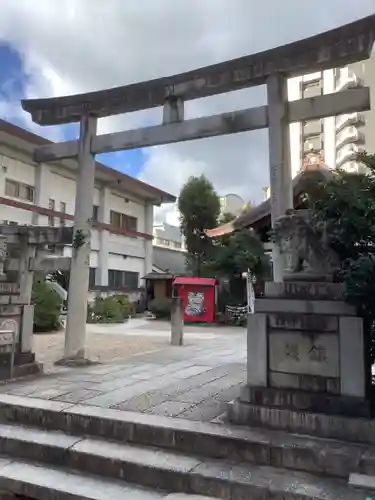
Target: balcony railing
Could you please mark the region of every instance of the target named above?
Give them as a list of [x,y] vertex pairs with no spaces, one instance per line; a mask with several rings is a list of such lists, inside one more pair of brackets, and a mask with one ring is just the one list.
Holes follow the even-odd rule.
[[355,160],[358,154],[359,153],[364,151],[364,148],[361,147],[354,144],[348,144],[344,146],[337,152],[336,159],[336,165],[337,167],[341,167],[347,162]]
[[359,172],[360,168],[360,162],[352,161],[348,161],[341,165],[341,169],[342,167],[346,172],[355,173]]
[[339,116],[336,121],[336,132],[339,132],[344,126],[358,124],[364,124],[365,122],[365,117],[362,113],[354,112],[350,113]]
[[364,80],[353,73],[349,73],[341,76],[336,86],[336,90],[337,92],[348,89],[353,88],[361,87],[364,86]]
[[350,126],[341,130],[340,134],[337,134],[336,141],[336,149],[342,148],[345,144],[354,143],[364,143],[365,139],[365,135],[361,132],[354,126]]

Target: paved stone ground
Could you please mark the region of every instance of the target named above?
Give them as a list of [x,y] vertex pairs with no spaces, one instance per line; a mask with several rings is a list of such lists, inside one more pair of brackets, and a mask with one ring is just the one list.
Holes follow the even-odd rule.
[[[103,325],[87,324],[86,349],[87,355],[91,360],[107,363],[113,361],[117,361],[126,360],[134,354],[151,351],[165,347],[168,343],[167,333],[169,329],[169,323],[163,322],[159,325],[153,326],[151,330],[162,331],[162,335],[150,335],[150,324],[144,320],[134,319],[123,324]],[[64,346],[65,330],[58,332],[34,335],[33,342],[37,360],[43,364],[45,372],[56,371],[53,363],[63,356]],[[107,335],[109,342],[103,341],[103,335]]]
[[[222,327],[186,327],[185,345],[181,347],[173,347],[169,345],[169,325],[152,322],[131,328],[116,327],[99,330],[92,334],[96,339],[98,352],[109,352],[118,349],[118,355],[128,359],[85,368],[55,371],[43,377],[29,381],[21,381],[0,387],[0,392],[31,397],[131,411],[203,421],[216,421],[226,409],[226,403],[238,395],[240,387],[245,381],[246,359],[246,340],[245,329]],[[120,351],[119,345],[123,342],[125,351]]]

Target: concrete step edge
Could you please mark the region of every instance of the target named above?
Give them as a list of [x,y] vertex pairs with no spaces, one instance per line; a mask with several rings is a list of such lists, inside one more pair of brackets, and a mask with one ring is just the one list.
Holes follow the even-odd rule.
[[[241,463],[225,460],[211,459],[143,446],[139,446],[89,438],[80,438],[59,432],[45,431],[2,425],[0,429],[0,453],[4,456],[31,461],[37,461],[76,470],[86,474],[98,475],[116,480],[120,479],[133,482],[147,488],[160,488],[164,490],[190,492],[208,495],[218,495],[222,488],[227,491],[243,490],[245,495],[246,487],[257,491],[267,484],[275,484],[267,480],[268,476],[284,479],[278,490],[275,485],[275,492],[285,494],[293,482],[313,486],[315,482],[322,483],[327,490],[338,488],[343,491],[351,471],[349,468],[345,479],[328,478],[324,479],[311,473],[293,471],[282,468]],[[255,477],[254,484],[250,479]]]
[[166,492],[154,492],[119,481],[113,481],[89,475],[79,474],[75,471],[52,467],[36,462],[23,462],[3,457],[0,460],[0,489],[16,495],[23,495],[38,500],[44,500],[48,498],[59,500],[161,500],[168,497]]
[[[34,461],[13,460],[9,457],[3,456],[0,460],[4,463],[0,467],[0,489],[27,496],[38,500],[52,497],[61,500],[90,499],[101,500],[130,499],[134,500],[138,498],[133,492],[145,494],[139,498],[143,500],[154,499],[165,498],[165,491],[203,495],[221,499],[242,500],[246,498],[267,498],[271,497],[275,500],[325,500],[329,498],[340,498],[340,500],[363,500],[363,494],[347,484],[347,480],[323,478],[304,473],[289,472],[268,467],[235,465],[222,461],[204,463],[195,467],[192,471],[179,474],[174,470],[160,478],[160,469],[153,469],[154,484],[141,485],[132,477],[132,482],[122,482],[75,469],[63,467],[54,467]],[[147,477],[151,469],[143,470],[143,477]],[[168,483],[169,478],[169,484],[167,488],[162,487]],[[126,496],[130,491],[133,496]],[[126,481],[126,477],[120,478]]]
[[[98,439],[109,439],[119,442],[142,446],[153,446],[176,452],[215,458],[220,458],[290,469],[294,469],[340,477],[346,477],[350,472],[371,473],[375,472],[375,447],[370,445],[362,445],[321,438],[293,435],[281,431],[233,427],[160,417],[114,410],[106,410],[98,408],[73,406],[65,408],[62,403],[27,398],[27,407],[9,403],[10,399],[0,397],[0,421],[4,423],[0,428],[0,436],[16,436],[6,432],[7,424],[13,426],[17,424],[34,427],[39,430],[39,440],[48,435],[43,429],[63,432],[71,445],[78,438],[71,437],[86,435]],[[24,428],[20,427],[18,431],[18,439],[22,439]],[[61,432],[56,432],[56,443],[60,438]]]

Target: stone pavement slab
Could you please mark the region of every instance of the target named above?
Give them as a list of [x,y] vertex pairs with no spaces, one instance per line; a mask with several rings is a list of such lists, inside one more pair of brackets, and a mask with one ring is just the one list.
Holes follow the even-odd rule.
[[164,500],[217,500],[217,498],[191,494],[179,493],[175,493],[173,494],[167,495],[167,496],[162,499]]
[[[246,336],[245,329],[233,328],[223,328],[215,329],[211,327],[205,336],[206,329],[191,327],[195,333],[195,337],[190,339],[187,345],[176,347],[169,346],[150,352],[135,354],[125,361],[67,370],[61,370],[33,380],[15,382],[0,387],[0,393],[24,396],[35,399],[58,401],[62,404],[71,405],[77,404],[139,412],[159,416],[178,417],[191,420],[215,421],[225,412],[227,403],[237,396],[246,379]],[[141,325],[139,330],[145,327]]]

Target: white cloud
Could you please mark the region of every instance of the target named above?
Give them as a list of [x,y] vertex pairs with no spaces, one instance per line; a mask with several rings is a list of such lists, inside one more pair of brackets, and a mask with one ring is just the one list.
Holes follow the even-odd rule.
[[[251,53],[311,35],[374,12],[374,0],[317,0],[307,3],[300,0],[203,0],[191,0],[187,2],[171,0],[109,0],[103,2],[88,0],[1,0],[0,40],[9,43],[21,54],[27,76],[26,97],[55,96],[106,88],[167,75]],[[262,187],[268,184],[267,132],[253,132],[240,135],[151,148],[147,151],[145,168],[141,175],[143,180],[176,194],[189,175],[204,173],[210,178],[220,193],[236,192],[246,199],[257,201],[263,198]],[[199,116],[253,106],[265,102],[263,89],[257,88],[189,103],[186,112],[188,116]],[[100,120],[99,133],[161,122],[161,109]],[[13,104],[1,103],[0,114],[5,117],[12,117],[16,111]],[[157,215],[165,217],[168,210],[164,208]],[[177,217],[171,210],[168,221]]]

